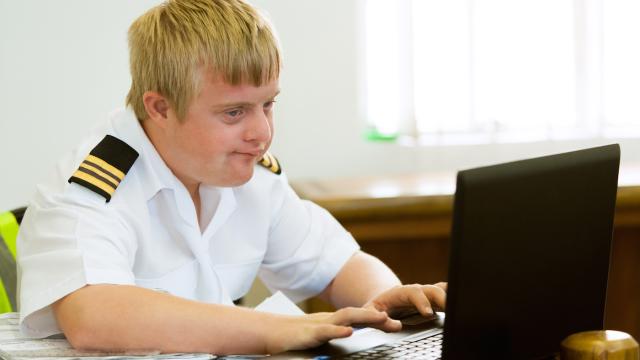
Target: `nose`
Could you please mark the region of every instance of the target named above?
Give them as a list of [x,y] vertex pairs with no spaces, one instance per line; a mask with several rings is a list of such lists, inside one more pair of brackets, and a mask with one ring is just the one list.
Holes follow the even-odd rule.
[[266,114],[262,111],[258,111],[253,114],[247,123],[247,127],[245,133],[245,141],[251,142],[255,142],[259,144],[265,144],[271,140],[272,132],[272,128],[270,114]]

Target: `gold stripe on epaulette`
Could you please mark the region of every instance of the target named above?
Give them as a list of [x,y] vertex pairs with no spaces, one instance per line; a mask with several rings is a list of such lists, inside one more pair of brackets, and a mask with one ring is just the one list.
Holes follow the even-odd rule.
[[77,170],[72,176],[83,180],[101,189],[112,196],[115,191],[114,187],[99,179],[95,177],[81,171]]
[[102,168],[94,165],[86,160],[80,164],[80,168],[83,168],[100,176],[104,178],[109,180],[111,182],[117,187],[119,184],[121,180],[119,179],[114,175],[108,172]]
[[270,168],[271,166],[271,161],[268,155],[269,154],[264,154],[259,163],[265,167]]
[[86,159],[90,162],[94,163],[101,167],[105,170],[111,173],[116,176],[121,182],[125,175],[125,174],[105,161],[93,155],[89,154]]
[[258,163],[262,166],[266,168],[272,172],[276,174],[280,174],[281,172],[281,168],[279,163],[277,159],[271,154],[267,152],[263,156]]
[[280,169],[279,163],[278,162],[275,158],[274,156],[269,153],[267,153],[268,156],[271,162],[270,170],[275,173],[278,173]]

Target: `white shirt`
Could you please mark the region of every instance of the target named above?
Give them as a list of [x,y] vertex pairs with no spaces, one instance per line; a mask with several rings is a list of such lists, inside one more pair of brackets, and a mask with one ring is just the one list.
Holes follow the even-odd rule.
[[[321,292],[358,248],[354,239],[327,211],[310,202],[299,199],[288,184],[285,175],[277,175],[257,165],[252,179],[243,185],[231,189],[200,185],[202,215],[199,222],[194,205],[186,189],[161,159],[132,112],[126,110],[115,113],[108,122],[94,131],[76,150],[59,162],[55,172],[47,183],[39,185],[21,225],[18,240],[19,298],[21,330],[29,336],[44,337],[61,332],[54,318],[50,305],[66,295],[88,284],[127,284],[167,292],[177,296],[210,303],[229,304],[246,294],[257,274],[272,291],[280,290],[296,302]],[[139,156],[109,201],[85,187],[67,181],[89,152],[107,133],[119,138],[137,151]]]

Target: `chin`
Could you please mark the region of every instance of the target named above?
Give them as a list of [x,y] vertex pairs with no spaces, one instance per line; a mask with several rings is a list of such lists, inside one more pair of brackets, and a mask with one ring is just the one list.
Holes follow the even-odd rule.
[[251,171],[246,172],[238,173],[233,177],[228,179],[224,182],[227,183],[223,186],[233,187],[240,186],[245,184],[249,181],[250,181],[253,176],[253,169],[252,167]]

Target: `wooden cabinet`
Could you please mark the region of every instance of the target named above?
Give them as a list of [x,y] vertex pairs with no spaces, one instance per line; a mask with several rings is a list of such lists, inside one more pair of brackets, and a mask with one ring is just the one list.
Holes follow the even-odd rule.
[[[359,242],[363,250],[380,258],[393,269],[404,283],[432,283],[447,279],[449,241],[453,204],[454,174],[437,175],[417,175],[381,178],[346,179],[342,180],[293,182],[293,186],[301,197],[312,200],[332,213]],[[640,340],[640,186],[629,184],[619,187],[617,203],[610,273],[605,318],[605,328],[625,331]],[[308,311],[327,310],[327,306],[315,300],[307,304]]]

